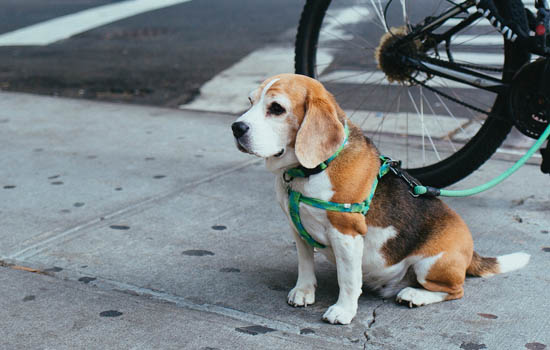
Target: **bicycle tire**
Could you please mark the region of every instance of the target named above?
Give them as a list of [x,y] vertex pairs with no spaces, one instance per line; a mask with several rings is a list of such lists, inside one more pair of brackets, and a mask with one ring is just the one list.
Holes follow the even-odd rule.
[[[406,170],[424,184],[440,188],[450,185],[466,177],[476,170],[492,156],[505,139],[513,125],[509,113],[507,101],[507,93],[501,93],[496,98],[488,118],[473,137],[461,148],[449,157],[428,166],[406,169]],[[295,48],[295,72],[315,78],[315,66],[319,34],[323,20],[332,0],[307,0],[302,12],[296,37]],[[504,71],[502,79],[506,82],[511,81],[514,75],[525,63],[529,62],[530,54],[515,44],[507,41],[504,44]],[[527,18],[518,17],[517,2],[512,7],[509,2],[499,1],[497,5],[500,15],[507,20],[513,20],[524,28],[528,28]]]

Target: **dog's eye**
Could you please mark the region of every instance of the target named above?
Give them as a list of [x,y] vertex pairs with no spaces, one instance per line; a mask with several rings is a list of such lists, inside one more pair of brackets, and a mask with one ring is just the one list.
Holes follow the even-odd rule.
[[285,113],[285,109],[279,104],[275,102],[274,102],[269,106],[268,110],[269,114],[274,115],[280,115],[284,113]]

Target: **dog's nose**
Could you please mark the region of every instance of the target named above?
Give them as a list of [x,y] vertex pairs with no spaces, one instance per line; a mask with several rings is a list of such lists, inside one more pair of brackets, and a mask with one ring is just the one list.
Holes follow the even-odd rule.
[[239,138],[245,134],[249,129],[249,127],[246,123],[242,122],[234,122],[231,127],[233,132],[234,137],[238,139]]

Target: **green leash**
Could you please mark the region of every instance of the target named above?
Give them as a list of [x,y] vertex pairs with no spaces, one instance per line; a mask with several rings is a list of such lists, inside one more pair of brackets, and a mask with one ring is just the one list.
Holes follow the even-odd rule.
[[437,195],[449,197],[464,197],[473,195],[487,190],[495,186],[511,175],[516,171],[541,147],[543,143],[550,135],[550,126],[548,126],[533,146],[529,149],[527,153],[523,156],[511,167],[498,177],[486,183],[470,189],[462,190],[441,190],[426,186],[415,186],[413,190],[415,195],[422,195],[426,194],[431,195]]

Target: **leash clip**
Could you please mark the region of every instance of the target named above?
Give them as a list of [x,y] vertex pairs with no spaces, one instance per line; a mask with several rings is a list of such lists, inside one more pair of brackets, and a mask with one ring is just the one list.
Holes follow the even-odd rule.
[[405,181],[409,187],[409,193],[412,197],[416,198],[420,196],[420,195],[415,193],[415,191],[414,191],[417,186],[421,186],[421,184],[417,182],[413,179],[406,175],[401,169],[401,160],[398,161],[392,160],[388,162],[389,168],[394,174]]

